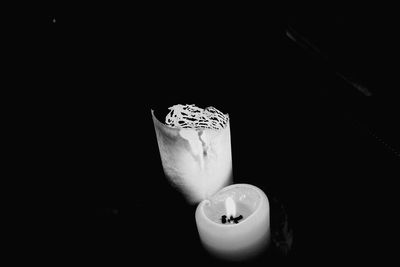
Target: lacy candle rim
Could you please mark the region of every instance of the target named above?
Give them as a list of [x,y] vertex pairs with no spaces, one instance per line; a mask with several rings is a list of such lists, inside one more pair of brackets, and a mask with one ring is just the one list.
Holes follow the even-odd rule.
[[197,131],[200,130],[206,130],[210,132],[216,132],[216,133],[220,132],[224,130],[230,126],[230,118],[228,113],[226,114],[225,114],[228,118],[227,123],[225,127],[221,129],[217,129],[207,128],[206,127],[202,128],[194,128],[186,127],[188,128],[178,127],[174,127],[167,124],[159,120],[155,114],[155,110],[151,109],[150,109],[153,119],[159,124],[170,129],[178,131],[182,129],[193,130]]

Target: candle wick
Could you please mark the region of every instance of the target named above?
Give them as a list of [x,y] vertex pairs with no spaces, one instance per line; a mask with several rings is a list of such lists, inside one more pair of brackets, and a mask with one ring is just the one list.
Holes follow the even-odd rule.
[[221,221],[223,224],[228,223],[234,224],[233,223],[237,224],[239,220],[240,220],[244,217],[241,215],[239,215],[239,216],[235,218],[231,215],[229,219],[228,217],[228,220],[226,215],[222,215],[221,217]]
[[[225,224],[226,222],[226,215],[223,215],[221,219],[222,223]],[[228,221],[229,221],[229,220],[228,219]]]

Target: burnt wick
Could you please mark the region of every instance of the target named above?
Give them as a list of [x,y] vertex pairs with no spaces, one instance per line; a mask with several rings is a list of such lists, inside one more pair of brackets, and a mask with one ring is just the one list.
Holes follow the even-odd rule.
[[221,218],[221,221],[224,225],[226,222],[226,215],[223,215]]
[[244,218],[242,217],[244,216],[240,215],[239,216],[234,218],[233,216],[229,216],[231,217],[227,219],[227,216],[226,215],[222,215],[221,217],[221,221],[223,224],[228,223],[232,223],[230,224],[235,223],[236,225],[239,221],[240,220]]

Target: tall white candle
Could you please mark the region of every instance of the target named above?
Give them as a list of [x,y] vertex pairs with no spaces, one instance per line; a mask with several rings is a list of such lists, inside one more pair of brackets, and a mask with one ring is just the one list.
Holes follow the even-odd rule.
[[[218,257],[229,260],[242,260],[250,258],[257,255],[265,249],[269,243],[270,237],[270,226],[269,203],[267,196],[262,190],[252,185],[246,184],[236,184],[225,187],[208,199],[202,201],[197,207],[195,217],[200,238],[204,246],[209,252]],[[244,217],[236,223],[228,222],[224,222],[220,219],[225,215],[229,219],[231,215]]]
[[166,177],[178,188],[183,192],[189,202],[193,203],[197,203],[215,193],[226,185],[231,184],[232,178],[232,164],[230,131],[229,116],[211,107],[204,109],[199,108],[194,105],[182,105],[178,104],[170,108],[171,112],[166,116],[166,124],[161,123],[156,117],[151,109],[162,164]]

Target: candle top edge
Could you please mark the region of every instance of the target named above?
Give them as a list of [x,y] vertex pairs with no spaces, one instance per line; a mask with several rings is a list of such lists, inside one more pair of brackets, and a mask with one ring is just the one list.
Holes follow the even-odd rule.
[[226,198],[231,197],[235,199],[236,200],[242,200],[242,198],[246,198],[246,196],[252,197],[257,199],[261,199],[264,195],[266,198],[266,194],[259,188],[255,186],[248,184],[233,184],[228,186],[227,186],[222,189],[213,195],[207,198],[208,202],[213,203],[226,200]]
[[218,128],[206,127],[196,126],[198,127],[193,127],[187,126],[183,127],[179,125],[175,125],[162,122],[159,118],[158,119],[155,113],[155,110],[151,109],[150,109],[153,119],[155,119],[159,125],[161,125],[164,127],[178,131],[183,129],[188,130],[199,131],[218,132],[220,132],[227,129],[229,130],[230,124],[229,113],[223,115],[227,116],[227,119],[225,123],[224,122],[224,127]]

